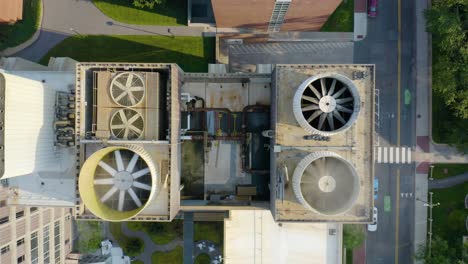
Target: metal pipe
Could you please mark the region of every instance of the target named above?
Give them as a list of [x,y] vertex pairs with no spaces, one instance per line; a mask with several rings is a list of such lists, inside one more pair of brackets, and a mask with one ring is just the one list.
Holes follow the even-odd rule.
[[169,142],[168,141],[156,140],[111,140],[93,139],[82,139],[81,138],[80,143],[87,144],[97,144],[101,143],[116,144],[169,144]]

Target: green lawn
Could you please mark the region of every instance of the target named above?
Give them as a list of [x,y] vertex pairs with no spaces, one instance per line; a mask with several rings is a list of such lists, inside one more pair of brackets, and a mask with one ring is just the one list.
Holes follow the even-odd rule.
[[468,215],[468,210],[464,209],[464,199],[468,192],[468,182],[449,188],[437,190],[433,190],[433,203],[440,202],[440,205],[433,208],[433,234],[442,238],[447,241],[450,248],[456,248],[457,256],[461,257],[462,243],[462,235],[468,235],[465,226],[465,220]]
[[[438,179],[445,178],[461,174],[467,172],[468,172],[468,164],[436,164],[434,168],[433,169],[433,178]],[[446,171],[447,173],[444,172]]]
[[77,227],[78,235],[77,243],[74,245],[76,250],[80,253],[84,254],[89,253],[93,253],[100,248],[100,243],[103,239],[102,222],[96,221],[77,221],[76,223]]
[[214,52],[215,42],[213,37],[177,37],[155,36],[116,36],[94,35],[82,35],[67,38],[52,49],[40,60],[42,64],[46,65],[50,57],[70,57],[78,61],[87,62],[137,62],[160,63],[177,63],[184,71],[191,72],[206,72],[208,68],[208,63],[214,63]]
[[215,221],[211,222],[195,222],[194,225],[194,241],[205,240],[209,240],[213,242],[218,245],[223,245],[224,239],[224,223],[221,221]]
[[353,250],[349,249],[346,249],[346,264],[353,264]]
[[144,264],[144,262],[140,260],[135,260],[130,263],[134,264]]
[[186,25],[187,21],[187,0],[166,0],[165,4],[155,5],[153,9],[143,8],[137,8],[132,5],[132,1],[126,0],[93,0],[93,2],[97,8],[101,10],[104,14],[113,19],[120,22],[129,24],[152,25],[174,26],[181,25]]
[[163,245],[168,243],[177,238],[182,238],[183,224],[182,220],[174,220],[168,223],[164,222],[128,222],[127,224],[128,228],[134,231],[142,231],[148,234],[154,243]]
[[177,246],[174,250],[167,252],[163,252],[155,251],[152,255],[152,263],[155,264],[176,264],[183,263],[183,249],[181,246]]
[[0,51],[5,49],[9,47],[13,47],[18,45],[28,40],[36,31],[40,25],[40,16],[42,9],[41,0],[23,0],[23,19],[17,22],[13,25],[0,25]]
[[354,0],[344,0],[332,14],[325,23],[322,27],[320,31],[325,32],[353,32],[354,28]]
[[195,259],[194,264],[209,264],[211,263],[211,259],[209,255],[205,253],[201,253],[203,254],[199,254]]
[[124,235],[121,229],[121,223],[115,223],[111,222],[110,224],[109,222],[109,228],[112,235],[117,241],[117,242],[122,248],[125,254],[129,256],[137,256],[143,251],[144,247],[144,243],[142,239],[141,238],[133,237],[128,237]]

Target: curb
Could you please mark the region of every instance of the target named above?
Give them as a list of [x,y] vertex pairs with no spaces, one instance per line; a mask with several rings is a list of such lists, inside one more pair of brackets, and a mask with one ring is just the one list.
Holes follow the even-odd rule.
[[18,45],[14,47],[6,48],[5,50],[1,51],[0,52],[0,57],[3,56],[10,56],[28,47],[34,43],[35,42],[36,42],[40,35],[42,27],[44,10],[44,0],[40,0],[41,4],[41,10],[39,19],[40,21],[39,26],[33,36],[21,44]]

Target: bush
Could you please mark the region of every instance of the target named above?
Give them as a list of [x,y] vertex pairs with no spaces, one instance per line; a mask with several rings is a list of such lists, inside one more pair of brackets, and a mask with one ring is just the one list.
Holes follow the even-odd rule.
[[343,243],[345,248],[348,249],[352,249],[357,248],[363,244],[365,237],[362,226],[358,225],[354,225],[346,224],[343,229]]
[[141,239],[132,237],[125,240],[125,245],[123,245],[124,251],[126,254],[131,255],[138,255],[142,252],[143,248],[143,242]]

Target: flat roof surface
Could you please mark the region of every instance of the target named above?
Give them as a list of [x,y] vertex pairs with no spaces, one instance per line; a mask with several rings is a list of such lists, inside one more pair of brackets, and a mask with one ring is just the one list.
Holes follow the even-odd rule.
[[[231,210],[229,219],[225,220],[225,257],[224,262],[227,264],[241,263],[245,264],[254,263],[259,263],[280,264],[284,263],[307,264],[328,264],[341,263],[342,233],[342,226],[338,224],[298,223],[282,223],[280,227],[279,223],[275,223],[270,212],[266,210]],[[330,236],[330,229],[335,229],[336,233]]]

